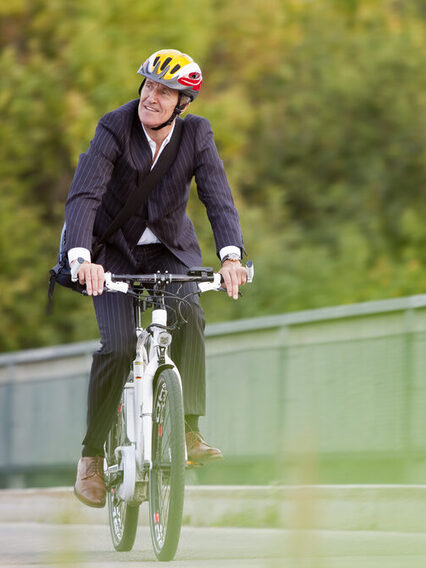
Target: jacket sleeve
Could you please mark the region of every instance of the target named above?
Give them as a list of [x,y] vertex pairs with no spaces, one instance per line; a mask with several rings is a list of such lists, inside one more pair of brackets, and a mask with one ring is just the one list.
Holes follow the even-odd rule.
[[238,247],[245,253],[238,213],[235,207],[230,187],[224,169],[222,161],[218,154],[209,120],[202,118],[198,127],[196,137],[195,178],[198,194],[200,199],[206,207],[208,217],[211,224],[215,240],[218,256],[220,251],[223,247],[233,245]]
[[96,213],[113,172],[114,164],[121,153],[121,143],[111,120],[106,115],[98,123],[94,137],[91,142],[88,150],[80,156],[68,197],[65,208],[65,217],[67,230],[66,245],[67,250],[76,247],[83,247],[91,251],[93,230]]

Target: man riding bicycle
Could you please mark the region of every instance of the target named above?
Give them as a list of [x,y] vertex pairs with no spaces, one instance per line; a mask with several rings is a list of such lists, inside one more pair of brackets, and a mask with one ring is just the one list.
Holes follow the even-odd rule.
[[[93,356],[88,396],[87,430],[78,467],[75,495],[88,506],[104,507],[106,491],[103,475],[103,447],[136,351],[131,299],[122,294],[102,294],[105,270],[117,273],[152,273],[157,272],[186,273],[190,266],[202,266],[201,253],[193,226],[186,213],[191,180],[195,178],[199,198],[206,207],[222,266],[220,270],[229,296],[238,299],[238,287],[246,283],[246,272],[240,261],[244,248],[239,220],[223,166],[216,149],[210,124],[205,118],[189,114],[184,118],[182,136],[175,160],[158,185],[150,192],[146,204],[123,224],[106,242],[96,261],[92,262],[91,250],[93,235],[102,235],[137,185],[138,175],[143,179],[155,165],[171,138],[179,116],[199,94],[202,82],[201,69],[189,56],[176,50],[162,50],[153,54],[143,63],[138,71],[144,78],[139,90],[140,97],[101,117],[88,150],[80,156],[65,208],[68,258],[71,265],[79,258],[85,259],[78,272],[79,283],[86,284],[87,293],[92,296],[101,337],[101,348]],[[189,297],[191,308],[184,318],[189,322],[174,333],[171,355],[182,377],[188,459],[194,462],[202,463],[223,458],[221,451],[208,445],[199,432],[198,418],[205,414],[205,376],[204,315],[196,293]],[[196,291],[195,284],[184,284],[178,292],[182,297]]]

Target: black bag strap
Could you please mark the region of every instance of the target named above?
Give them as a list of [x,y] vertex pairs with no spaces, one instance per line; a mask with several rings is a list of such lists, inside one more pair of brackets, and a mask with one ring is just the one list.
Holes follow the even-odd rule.
[[138,172],[137,186],[128,198],[124,206],[118,213],[102,236],[97,240],[93,246],[93,255],[96,256],[104,242],[132,216],[137,211],[139,211],[146,202],[149,194],[158,184],[170,168],[176,157],[179,148],[183,130],[183,119],[177,119],[171,139],[162,152],[154,167],[143,180],[140,180],[140,173]]

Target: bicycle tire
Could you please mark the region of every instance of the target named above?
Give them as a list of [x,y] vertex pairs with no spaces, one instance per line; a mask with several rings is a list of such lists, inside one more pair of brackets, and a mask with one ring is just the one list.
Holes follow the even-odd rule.
[[[137,531],[139,510],[139,505],[131,505],[121,499],[117,493],[117,487],[119,483],[119,477],[115,480],[109,481],[108,486],[107,497],[109,517],[109,523],[112,540],[115,550],[121,552],[130,551],[133,547]],[[126,441],[123,406],[121,402],[117,412],[115,419],[108,436],[106,444],[106,461],[109,466],[113,465],[117,463],[117,459],[114,452],[116,447],[121,445],[125,445]]]
[[170,369],[166,369],[160,373],[157,379],[154,393],[153,412],[152,457],[153,465],[150,473],[149,494],[149,514],[152,543],[156,557],[162,561],[168,561],[174,558],[179,542],[182,520],[184,496],[185,461],[185,438],[183,400],[179,380],[175,372]]

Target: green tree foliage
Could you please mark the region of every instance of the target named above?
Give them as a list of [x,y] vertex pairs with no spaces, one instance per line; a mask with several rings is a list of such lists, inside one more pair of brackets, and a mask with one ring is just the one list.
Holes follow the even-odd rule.
[[[0,350],[10,350],[97,337],[97,331],[90,301],[66,290],[56,290],[54,316],[45,317],[47,271],[55,261],[65,201],[79,154],[87,148],[100,115],[136,96],[139,82],[135,73],[143,58],[158,48],[175,47],[191,54],[202,66],[205,78],[202,94],[190,110],[210,118],[239,208],[248,254],[256,263],[256,282],[245,294],[244,302],[231,302],[218,293],[204,299],[209,321],[229,319],[424,292],[426,288],[426,174],[425,12],[422,2],[389,0],[268,0],[220,0],[159,2],[40,0],[11,0],[0,7],[0,142],[0,207],[1,309]],[[189,208],[202,244],[205,264],[217,265],[211,230],[194,189]]]

